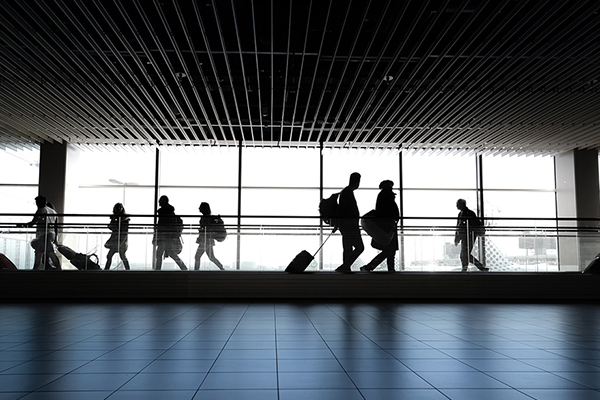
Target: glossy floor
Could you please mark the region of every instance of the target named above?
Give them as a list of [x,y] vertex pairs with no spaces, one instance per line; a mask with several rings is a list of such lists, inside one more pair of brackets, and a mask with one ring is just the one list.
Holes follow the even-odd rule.
[[11,399],[112,399],[208,399],[282,400],[357,399],[487,399],[600,399],[600,305],[469,304],[249,303],[158,304],[21,304],[0,306],[0,400]]

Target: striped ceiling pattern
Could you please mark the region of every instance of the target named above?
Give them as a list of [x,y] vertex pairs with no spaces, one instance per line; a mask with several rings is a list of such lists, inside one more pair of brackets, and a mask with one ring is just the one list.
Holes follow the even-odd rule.
[[573,149],[600,149],[600,34],[599,1],[563,0],[413,0],[0,0],[0,147],[31,147],[43,142],[65,142],[83,146],[130,145],[138,146],[177,145],[312,146],[480,153],[554,154]]

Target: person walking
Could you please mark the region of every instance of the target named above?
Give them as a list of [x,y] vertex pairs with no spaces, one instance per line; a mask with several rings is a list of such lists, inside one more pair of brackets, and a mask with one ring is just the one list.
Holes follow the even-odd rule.
[[203,254],[206,253],[208,257],[220,270],[224,270],[222,263],[218,260],[214,254],[215,239],[212,236],[211,226],[214,219],[212,216],[210,205],[206,202],[202,202],[199,207],[199,211],[203,214],[200,220],[199,235],[196,241],[198,247],[195,256],[195,270],[199,270],[200,266],[200,260]]
[[460,253],[460,258],[462,266],[462,272],[467,272],[470,261],[481,271],[489,271],[489,268],[485,267],[480,261],[471,254],[477,237],[476,228],[480,226],[481,224],[476,214],[468,208],[464,199],[458,199],[456,203],[456,207],[460,211],[458,215],[457,220],[454,243],[456,247],[460,242],[461,246]]
[[178,222],[179,218],[175,214],[175,208],[169,204],[169,198],[164,195],[159,198],[159,207],[157,211],[158,219],[155,229],[155,235],[152,243],[156,245],[156,257],[155,270],[161,270],[163,258],[171,257],[182,271],[188,269],[178,255],[182,250],[181,237],[182,223]]
[[36,226],[36,237],[31,241],[31,245],[34,250],[34,261],[33,270],[39,270],[49,269],[53,267],[57,269],[62,269],[59,259],[54,250],[54,243],[56,242],[58,233],[58,219],[56,211],[48,205],[47,199],[44,196],[40,195],[35,198],[37,209],[31,222],[17,225],[20,227],[27,227]]
[[335,271],[346,273],[351,272],[351,266],[364,250],[364,246],[360,232],[359,221],[360,215],[356,200],[353,192],[360,186],[361,175],[357,172],[350,174],[349,185],[340,192],[338,210],[337,214],[338,218],[338,226],[342,236],[343,254],[343,263]]
[[128,247],[128,233],[130,218],[125,212],[124,206],[120,203],[116,203],[113,208],[113,213],[110,218],[110,222],[108,227],[111,231],[111,235],[105,245],[109,250],[105,267],[105,270],[109,270],[114,254],[118,253],[123,263],[125,269],[129,271],[130,267],[126,254]]
[[377,220],[385,231],[389,233],[391,240],[386,244],[379,243],[374,239],[372,239],[371,246],[382,251],[371,260],[371,261],[359,269],[362,271],[370,272],[375,269],[385,260],[387,260],[387,268],[389,272],[395,272],[395,256],[396,252],[399,248],[397,226],[400,217],[399,208],[395,201],[396,193],[393,192],[393,181],[389,180],[383,180],[379,186],[380,192],[377,197],[375,210]]

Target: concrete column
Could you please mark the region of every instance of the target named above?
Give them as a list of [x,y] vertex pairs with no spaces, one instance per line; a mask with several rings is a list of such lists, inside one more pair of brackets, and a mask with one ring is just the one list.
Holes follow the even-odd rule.
[[598,235],[598,222],[590,220],[600,218],[600,192],[598,160],[598,152],[594,150],[574,150],[555,156],[555,164],[557,197],[557,217],[562,218],[577,218],[577,221],[563,221],[559,222],[559,228],[577,228],[577,233],[561,236],[559,240],[559,256],[561,271],[578,270],[584,269],[587,265],[600,251],[600,243]]
[[66,180],[67,150],[67,143],[43,143],[40,147],[39,191],[39,194],[45,196],[55,207],[57,213],[64,213]]

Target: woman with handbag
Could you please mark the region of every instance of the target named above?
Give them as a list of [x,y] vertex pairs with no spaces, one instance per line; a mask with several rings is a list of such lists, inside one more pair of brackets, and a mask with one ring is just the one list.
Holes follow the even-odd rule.
[[130,266],[126,254],[128,247],[128,231],[130,218],[125,212],[123,204],[119,203],[116,203],[113,208],[113,213],[110,218],[110,222],[108,227],[111,231],[111,235],[105,245],[109,250],[105,267],[105,271],[109,269],[111,265],[112,259],[115,253],[118,253],[123,263],[125,269],[129,270]]
[[385,259],[387,262],[388,272],[395,272],[395,254],[399,247],[397,229],[397,223],[400,217],[399,209],[395,199],[396,195],[393,191],[393,182],[390,180],[383,180],[379,186],[380,192],[377,197],[376,206],[375,210],[377,219],[382,224],[381,228],[389,232],[390,241],[386,244],[379,243],[373,239],[371,243],[371,246],[382,251],[377,255],[368,263],[361,267],[360,270],[370,272],[377,268]]
[[214,252],[215,239],[213,237],[213,229],[211,229],[214,222],[215,217],[212,215],[210,206],[207,202],[202,202],[199,207],[199,211],[203,214],[200,220],[199,235],[196,241],[198,248],[195,255],[195,270],[199,270],[201,256],[206,252],[209,258],[220,270],[224,270],[222,263],[215,257]]

